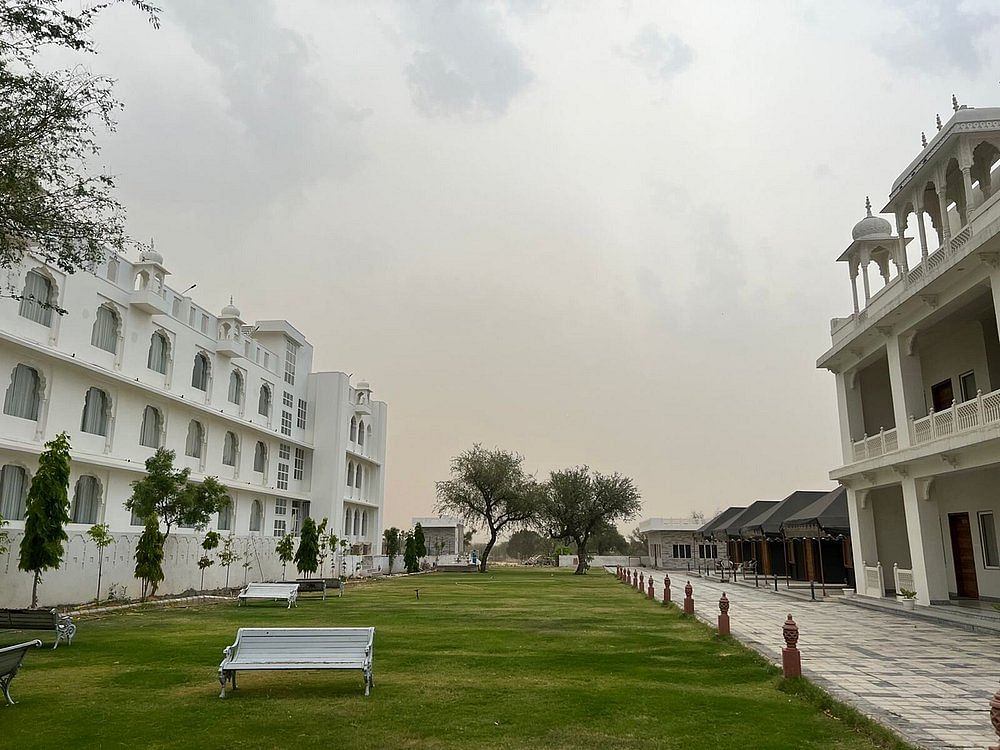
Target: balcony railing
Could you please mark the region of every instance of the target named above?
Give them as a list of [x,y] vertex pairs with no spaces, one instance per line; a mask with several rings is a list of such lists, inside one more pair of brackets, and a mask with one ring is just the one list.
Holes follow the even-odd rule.
[[893,573],[895,590],[898,597],[904,590],[912,592],[915,591],[914,575],[912,569],[906,569],[899,567],[897,563],[893,563]]
[[859,593],[872,597],[884,597],[885,592],[884,587],[883,570],[880,562],[876,562],[876,566],[863,565],[863,579],[864,591],[859,591]]
[[950,408],[937,412],[932,409],[927,416],[916,420],[911,419],[910,427],[911,441],[915,445],[931,441],[938,438],[968,431],[992,424],[1000,424],[1000,389],[986,394],[979,391],[976,398],[961,403],[953,402]]
[[871,437],[865,436],[859,441],[853,443],[853,454],[855,462],[884,455],[898,450],[898,434],[895,428],[886,431],[883,427],[878,434]]

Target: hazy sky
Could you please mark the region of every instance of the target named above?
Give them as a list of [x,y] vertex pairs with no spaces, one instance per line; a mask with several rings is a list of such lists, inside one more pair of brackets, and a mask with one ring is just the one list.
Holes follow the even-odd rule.
[[847,269],[837,262],[869,193],[880,208],[892,181],[920,149],[920,131],[933,132],[935,112],[949,117],[951,93],[970,106],[998,105],[998,18],[989,2],[632,3],[628,2],[187,2],[163,0],[162,28],[157,32],[127,6],[106,13],[94,34],[103,53],[86,64],[118,79],[117,93],[127,106],[103,157],[118,176],[131,234],[155,238],[180,289],[196,282],[198,302],[220,309],[232,293],[247,319],[286,317],[315,344],[317,368],[353,372],[389,404],[386,521],[397,526],[432,510],[434,481],[446,477],[449,457],[476,442],[519,450],[537,474],[579,463],[634,476],[644,496],[644,515],[678,515],[831,486],[826,474],[839,460],[834,377],[813,365],[829,344],[829,318],[851,312]]

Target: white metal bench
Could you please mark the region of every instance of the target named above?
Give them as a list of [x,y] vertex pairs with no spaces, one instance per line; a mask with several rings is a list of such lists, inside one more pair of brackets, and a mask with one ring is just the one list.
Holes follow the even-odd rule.
[[0,629],[27,630],[53,630],[56,634],[56,640],[53,648],[57,647],[62,640],[66,640],[71,646],[77,628],[68,615],[63,615],[54,609],[28,609],[4,608],[0,611]]
[[288,601],[288,607],[297,606],[298,583],[250,583],[238,594],[238,605],[251,599],[284,600]]
[[239,628],[234,644],[224,649],[224,658],[219,667],[220,697],[225,698],[226,680],[231,681],[232,689],[236,689],[236,672],[246,670],[358,669],[363,672],[365,683],[365,695],[368,696],[373,685],[373,653],[374,627],[355,628]]
[[9,691],[9,687],[21,664],[28,649],[32,647],[41,647],[42,643],[36,639],[31,641],[3,648],[0,648],[0,688],[9,705],[15,705]]

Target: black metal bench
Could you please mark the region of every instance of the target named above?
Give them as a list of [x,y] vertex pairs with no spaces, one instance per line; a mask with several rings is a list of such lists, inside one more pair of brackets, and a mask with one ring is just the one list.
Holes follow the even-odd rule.
[[52,648],[56,648],[61,640],[66,640],[70,646],[76,631],[76,626],[68,615],[63,615],[54,609],[0,609],[0,629],[23,630],[52,630],[56,632],[56,642]]
[[9,705],[15,705],[9,691],[10,684],[20,667],[24,657],[30,647],[41,647],[42,643],[36,639],[31,641],[6,647],[0,649],[0,689]]

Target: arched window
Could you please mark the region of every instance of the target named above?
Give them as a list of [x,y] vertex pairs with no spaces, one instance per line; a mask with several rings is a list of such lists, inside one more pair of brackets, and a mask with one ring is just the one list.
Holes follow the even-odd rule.
[[360,526],[359,511],[356,509],[354,513],[353,524],[353,535],[358,537],[360,529],[359,526]]
[[99,502],[100,486],[96,477],[89,475],[81,475],[77,481],[71,508],[71,522],[91,525],[97,523]]
[[234,369],[231,374],[229,384],[228,399],[231,403],[238,404],[243,402],[244,384],[243,377],[239,370]]
[[97,308],[94,324],[92,330],[92,345],[98,348],[113,354],[117,353],[120,319],[116,309],[106,304]]
[[107,271],[107,279],[113,283],[117,283],[120,263],[117,258],[111,257],[108,262]]
[[25,502],[28,489],[28,481],[27,474],[24,468],[17,465],[9,464],[3,466],[0,472],[0,515],[7,520],[22,520],[25,513]]
[[355,468],[353,462],[349,460],[347,471],[347,488],[353,487],[354,474]]
[[185,455],[201,459],[204,440],[204,429],[201,423],[196,420],[190,420],[185,445]]
[[351,511],[349,508],[345,510],[344,531],[345,536],[350,535],[351,523]]
[[236,466],[236,459],[238,448],[238,439],[234,432],[226,431],[222,461],[224,465]]
[[227,498],[225,503],[220,510],[218,516],[218,524],[217,528],[220,530],[232,530],[233,514],[233,504],[231,499]]
[[360,488],[362,484],[363,466],[359,464],[356,468],[355,479],[355,487]]
[[263,473],[265,471],[267,463],[267,447],[262,441],[258,441],[255,446],[254,465],[254,471]]
[[45,326],[51,326],[53,287],[51,280],[37,271],[29,271],[25,278],[25,283],[19,308],[19,314],[23,317]]
[[366,428],[366,441],[370,448],[371,444],[372,432],[372,428],[370,424]]
[[350,427],[350,442],[356,442],[357,436],[357,422],[356,418],[352,416]]
[[271,389],[267,384],[263,384],[260,389],[258,408],[258,413],[263,416],[269,416],[271,412],[271,406],[272,400]]
[[364,446],[365,438],[365,425],[362,419],[358,424],[357,443],[358,441],[359,446]]
[[111,406],[110,398],[106,392],[96,387],[92,387],[87,390],[81,424],[81,432],[106,436]]
[[259,532],[262,530],[263,520],[263,506],[259,499],[254,499],[251,506],[249,531],[254,532]]
[[194,359],[192,378],[192,387],[203,391],[207,391],[210,371],[210,363],[207,355],[203,352],[199,352]]
[[11,381],[6,393],[3,410],[4,414],[30,420],[37,420],[41,395],[41,379],[36,369],[23,364],[17,364],[12,372]]
[[144,410],[140,434],[139,444],[147,447],[158,448],[161,446],[161,438],[163,422],[161,412],[153,406],[147,405]]
[[367,533],[368,511],[362,511],[361,524],[361,535],[366,537]]
[[148,369],[164,374],[166,373],[169,354],[169,341],[166,335],[161,331],[155,331],[152,335],[148,352],[147,365]]

